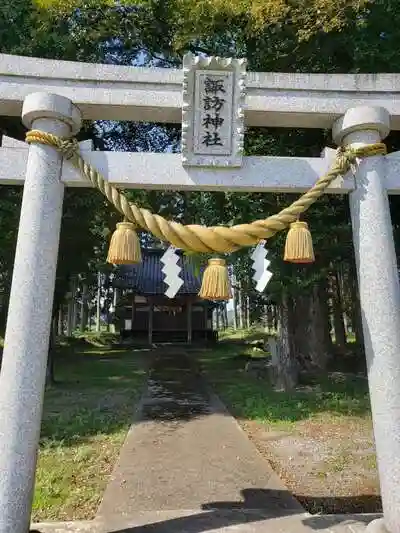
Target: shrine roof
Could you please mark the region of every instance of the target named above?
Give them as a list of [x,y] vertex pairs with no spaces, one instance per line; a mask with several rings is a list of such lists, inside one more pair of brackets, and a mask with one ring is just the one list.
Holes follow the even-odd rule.
[[[114,285],[122,288],[134,290],[138,295],[160,295],[165,293],[167,286],[164,281],[164,275],[162,271],[163,264],[160,258],[166,250],[148,249],[142,251],[142,259],[141,263],[133,265],[120,265],[117,269]],[[194,272],[194,268],[189,259],[184,256],[181,252],[176,252],[179,256],[178,264],[181,268],[180,276],[184,282],[177,294],[197,295],[200,289],[202,271],[199,276]]]

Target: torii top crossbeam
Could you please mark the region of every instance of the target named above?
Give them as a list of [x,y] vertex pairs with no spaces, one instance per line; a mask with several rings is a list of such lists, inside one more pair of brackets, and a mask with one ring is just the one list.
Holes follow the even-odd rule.
[[[363,328],[384,518],[368,527],[368,533],[399,533],[400,526],[400,287],[387,192],[399,191],[399,157],[394,154],[385,157],[382,142],[392,128],[400,130],[400,75],[325,75],[248,73],[244,81],[243,60],[223,59],[220,66],[216,58],[184,59],[183,71],[82,64],[2,55],[0,59],[0,115],[22,116],[24,124],[38,135],[49,134],[63,146],[80,128],[82,118],[182,123],[182,154],[138,154],[138,158],[129,153],[121,154],[85,151],[82,155],[104,173],[106,180],[118,185],[143,188],[147,174],[147,187],[222,190],[304,190],[325,167],[330,153],[325,158],[243,158],[244,125],[327,128],[333,127],[333,142],[351,153],[359,148],[380,147],[381,151],[352,160],[354,176],[332,185],[330,192],[348,192],[363,322]],[[29,526],[41,417],[62,211],[64,184],[84,186],[52,144],[34,143],[28,149],[7,138],[0,152],[0,183],[24,183],[24,188],[0,381],[0,533],[25,533]],[[130,170],[133,174],[125,179],[123,174]]]
[[[123,120],[180,123],[182,114],[182,91],[183,73],[181,69],[172,69],[120,66],[42,59],[0,54],[0,115],[21,116],[22,102],[28,94],[40,91],[56,93],[72,100],[80,109],[84,119]],[[341,116],[351,107],[367,105],[385,107],[391,115],[391,130],[400,130],[400,74],[297,74],[248,72],[246,81],[245,122],[248,126],[331,128],[335,119]]]
[[[104,119],[178,123],[182,122],[183,86],[184,75],[182,69],[170,69],[118,66],[44,59],[0,54],[0,115],[20,116],[24,99],[30,94],[38,92],[54,93],[67,97],[78,106],[84,119]],[[348,109],[357,106],[385,107],[390,113],[392,129],[400,129],[400,75],[394,74],[334,74],[287,74],[247,72],[243,109],[245,124],[253,126],[270,126],[330,128],[336,119],[344,115]],[[241,169],[207,169],[184,167],[179,154],[163,154],[92,152],[87,142],[85,148],[86,158],[99,169],[109,181],[118,186],[133,188],[204,190],[230,190],[298,192],[307,190],[329,166],[335,154],[326,151],[321,158],[244,157]],[[27,158],[27,145],[4,138],[0,154],[0,184],[23,183]],[[398,194],[399,188],[397,180],[400,158],[393,153],[388,159],[386,186],[389,193]],[[67,163],[63,166],[62,181],[69,186],[88,186],[88,182]],[[354,189],[354,180],[348,178],[333,182],[327,192],[346,193]]]

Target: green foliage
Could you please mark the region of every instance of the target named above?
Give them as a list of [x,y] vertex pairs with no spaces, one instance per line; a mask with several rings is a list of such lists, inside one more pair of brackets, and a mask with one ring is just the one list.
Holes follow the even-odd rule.
[[202,271],[207,265],[209,259],[216,256],[216,254],[199,253],[188,251],[184,251],[184,255],[195,275],[195,276],[199,277]]
[[[286,0],[237,0],[230,2],[219,0],[202,0],[195,2],[188,0],[145,0],[139,1],[125,0],[117,4],[112,0],[91,1],[83,0],[34,0],[33,5],[36,9],[62,17],[78,15],[84,19],[90,12],[91,28],[87,30],[97,43],[100,36],[107,34],[113,36],[124,34],[130,37],[128,44],[134,43],[138,34],[155,53],[166,54],[163,45],[168,37],[169,44],[168,48],[179,54],[189,46],[204,51],[212,52],[221,48],[226,51],[235,47],[250,57],[248,46],[250,42],[268,37],[268,41],[274,43],[274,49],[287,48],[290,42],[299,44],[307,43],[326,34],[336,34],[355,27],[362,27],[375,3],[364,0],[314,0],[307,2],[290,2]],[[93,12],[98,13],[99,21]]]

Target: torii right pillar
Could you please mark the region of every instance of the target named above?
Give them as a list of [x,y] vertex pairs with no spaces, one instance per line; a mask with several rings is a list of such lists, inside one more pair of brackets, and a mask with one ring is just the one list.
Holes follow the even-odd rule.
[[[366,530],[371,533],[400,533],[400,287],[388,198],[385,182],[385,156],[374,156],[359,159],[355,176],[355,190],[349,194],[354,246],[360,297],[365,348],[373,423],[383,508],[383,519],[371,522]],[[350,109],[333,125],[333,139],[340,146],[358,147],[381,142],[390,132],[390,116],[385,108],[358,107]]]

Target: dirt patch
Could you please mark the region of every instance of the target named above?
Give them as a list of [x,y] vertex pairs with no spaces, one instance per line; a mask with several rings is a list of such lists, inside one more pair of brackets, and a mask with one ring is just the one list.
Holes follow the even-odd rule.
[[313,419],[299,422],[288,428],[269,430],[267,425],[255,421],[239,420],[240,424],[259,451],[271,464],[276,472],[309,513],[378,513],[382,511],[371,420],[348,417],[333,418],[321,416]]

